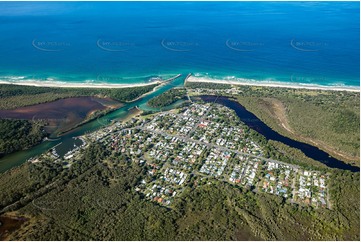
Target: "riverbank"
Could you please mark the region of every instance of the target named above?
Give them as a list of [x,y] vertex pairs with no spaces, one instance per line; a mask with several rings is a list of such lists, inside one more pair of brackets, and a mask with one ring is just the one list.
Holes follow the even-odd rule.
[[194,95],[216,95],[233,97],[247,109],[254,114],[274,130],[287,137],[316,146],[333,156],[355,166],[359,166],[359,131],[360,117],[359,110],[360,92],[347,92],[324,90],[318,90],[264,87],[246,86],[240,87],[223,84],[200,82],[189,82],[187,85],[188,89],[195,91]]
[[[154,92],[164,86],[168,83],[182,76],[181,74],[178,74],[175,76],[165,80],[157,81],[159,84],[160,85],[155,86],[152,90],[146,93],[145,93],[138,97],[132,100],[127,102],[128,103],[134,102],[139,100],[144,97]],[[154,81],[153,83],[155,83]]]
[[69,128],[66,130],[60,132],[55,135],[57,138],[79,127],[92,121],[100,118],[112,112],[125,106],[125,104],[121,103],[118,104],[120,105],[114,105],[106,106],[105,104],[106,109],[102,110],[96,110],[89,113],[87,115],[83,121],[79,123],[74,126]]
[[122,119],[123,124],[124,123],[139,115],[141,115],[144,111],[140,109],[137,107],[133,107],[132,109],[128,110],[128,114]]
[[235,97],[234,98],[274,130],[287,137],[316,146],[338,159],[342,160],[353,165],[359,166],[359,93],[355,92],[319,91],[302,89],[294,90],[283,88],[278,88],[274,92],[268,87],[253,89],[250,88],[239,93],[230,95],[225,92],[220,95]]
[[9,84],[25,86],[46,87],[52,87],[73,88],[121,88],[138,87],[147,86],[156,84],[160,84],[163,82],[159,80],[147,83],[125,84],[121,84],[99,83],[73,83],[50,81],[35,81],[37,80],[29,81],[5,81],[1,80],[0,84]]
[[[360,166],[360,162],[356,162],[361,158],[358,156],[353,156],[344,152],[340,151],[328,144],[323,141],[308,137],[304,135],[298,133],[290,126],[289,122],[289,118],[287,115],[287,110],[286,106],[282,101],[275,99],[270,98],[266,100],[270,103],[270,107],[275,118],[278,122],[281,129],[283,128],[287,133],[284,134],[291,137],[299,141],[314,145],[321,149],[338,159],[342,160],[353,165]],[[283,133],[282,131],[278,130],[279,132]]]
[[[183,79],[179,78],[170,83],[165,83],[165,85],[159,85],[121,89],[90,89],[81,89],[59,88],[46,88],[23,86],[18,96],[12,96],[15,90],[19,90],[21,86],[9,85],[2,85],[2,89],[7,95],[1,99],[1,103],[8,108],[23,106],[28,106],[29,102],[36,103],[40,102],[34,99],[40,95],[46,95],[46,97],[41,99],[40,101],[48,102],[52,99],[57,98],[64,98],[68,96],[87,95],[95,95],[103,97],[106,96],[114,99],[121,100],[124,106],[108,113],[102,117],[101,122],[97,119],[94,119],[60,136],[58,141],[52,142],[42,142],[37,146],[25,151],[19,151],[5,156],[0,159],[0,173],[4,172],[14,167],[21,165],[29,159],[43,153],[51,148],[55,145],[62,143],[62,146],[70,146],[74,143],[72,137],[76,137],[96,130],[105,125],[110,124],[113,120],[123,118],[127,115],[128,110],[136,106],[139,107],[147,103],[148,100],[170,89],[175,85],[179,85],[183,84]],[[127,100],[132,100],[145,93],[149,93],[142,98],[136,101],[127,104]],[[60,93],[67,92],[63,95],[59,95],[55,96],[55,94]],[[161,87],[154,89],[154,86],[161,86]],[[19,102],[19,98],[25,101]],[[33,95],[35,91],[37,95]],[[149,91],[154,91],[150,93]]]
[[160,88],[166,84],[164,82],[160,82],[160,84],[156,86],[150,91],[141,95],[138,97],[130,101],[126,101],[126,103],[131,103],[137,101],[146,96],[152,93],[153,93]]
[[236,80],[213,79],[211,78],[201,77],[189,76],[186,81],[187,82],[209,83],[224,84],[235,85],[248,86],[271,87],[291,88],[296,89],[322,90],[339,91],[360,92],[360,87],[344,86],[325,86],[317,85],[290,83],[275,82],[257,81],[256,80],[239,78]]
[[298,141],[294,139],[286,137],[274,130],[260,119],[252,112],[248,111],[243,105],[239,103],[237,99],[224,96],[208,95],[197,96],[206,102],[215,103],[221,104],[235,111],[240,120],[246,124],[246,125],[255,130],[262,135],[268,140],[272,140],[277,141],[286,145],[292,148],[298,149],[303,152],[303,154],[312,159],[322,163],[326,165],[331,168],[336,168],[356,172],[361,169],[357,166],[351,165],[343,161],[338,159],[331,156],[326,152],[320,149],[316,146]]

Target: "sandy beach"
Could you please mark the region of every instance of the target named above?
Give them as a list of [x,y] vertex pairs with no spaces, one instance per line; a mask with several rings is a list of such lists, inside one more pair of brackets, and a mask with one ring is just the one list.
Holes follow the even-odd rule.
[[190,82],[213,83],[223,84],[240,85],[249,86],[272,87],[279,87],[288,88],[303,89],[318,90],[347,91],[356,92],[360,92],[360,88],[358,87],[353,87],[331,86],[321,86],[317,85],[299,84],[275,82],[265,82],[253,80],[243,79],[240,78],[239,81],[234,80],[230,80],[214,79],[202,77],[189,76],[186,81],[186,82]]
[[46,81],[35,81],[37,80],[31,81],[4,81],[0,80],[0,84],[6,84],[21,85],[28,86],[47,87],[51,87],[72,88],[122,88],[137,87],[151,85],[155,84],[159,84],[162,82],[160,81],[156,81],[147,83],[129,84],[120,84],[98,83],[68,83],[64,82]]

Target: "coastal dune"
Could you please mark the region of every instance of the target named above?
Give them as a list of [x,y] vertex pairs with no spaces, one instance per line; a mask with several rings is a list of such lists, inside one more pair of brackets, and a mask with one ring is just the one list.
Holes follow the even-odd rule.
[[[360,87],[354,86],[325,86],[313,84],[292,83],[272,81],[260,81],[252,79],[239,78],[230,80],[224,79],[217,79],[206,77],[201,77],[190,75],[186,78],[186,82],[213,83],[223,84],[238,85],[249,86],[272,87],[292,88],[297,89],[323,90],[338,91],[343,91],[360,92]],[[39,81],[35,80],[31,81],[6,81],[0,80],[0,84],[4,84],[23,85],[27,86],[48,87],[78,88],[125,88],[146,86],[150,85],[159,84],[172,80],[180,76],[180,74],[164,81],[159,80],[146,83],[123,84],[107,83],[83,83],[79,82],[75,83],[70,82],[46,81]]]
[[74,88],[125,88],[136,87],[152,85],[161,83],[161,81],[155,81],[147,83],[127,84],[121,84],[99,83],[74,83],[68,82],[70,83],[51,81],[39,81],[33,80],[35,81],[15,81],[17,82],[11,81],[13,82],[5,81],[0,81],[0,84],[6,84],[23,85],[27,86],[48,87],[53,87]]
[[345,91],[360,92],[360,87],[356,87],[330,86],[310,85],[306,84],[288,83],[277,82],[259,81],[254,80],[250,79],[244,79],[240,78],[236,80],[213,79],[211,78],[203,77],[189,76],[186,81],[187,82],[210,83],[224,84],[237,85],[249,86],[272,87],[276,87],[301,89],[322,90],[341,91]]

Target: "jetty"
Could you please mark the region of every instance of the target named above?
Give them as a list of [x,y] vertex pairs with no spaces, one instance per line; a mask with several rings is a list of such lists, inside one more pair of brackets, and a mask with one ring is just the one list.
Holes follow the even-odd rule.
[[185,79],[185,83],[189,77],[192,76],[192,73],[189,73]]
[[170,78],[163,81],[163,83],[166,83],[174,80],[180,77],[181,76],[183,75],[181,74],[179,74],[175,76]]

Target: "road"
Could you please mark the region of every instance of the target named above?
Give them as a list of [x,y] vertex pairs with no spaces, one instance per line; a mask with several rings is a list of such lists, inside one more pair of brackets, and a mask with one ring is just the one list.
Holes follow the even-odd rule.
[[280,161],[267,158],[260,156],[258,156],[236,150],[231,149],[221,146],[214,144],[204,142],[197,140],[195,140],[186,136],[183,136],[175,134],[170,134],[163,131],[161,131],[149,129],[145,127],[139,126],[137,126],[129,129],[138,129],[149,132],[165,136],[178,138],[178,139],[183,141],[184,142],[192,142],[201,145],[203,145],[211,149],[218,149],[222,151],[226,151],[235,153],[241,155],[249,156],[250,157],[262,159],[262,160],[277,163],[282,165],[286,165],[294,168],[296,169],[300,168],[298,166],[286,163]]

